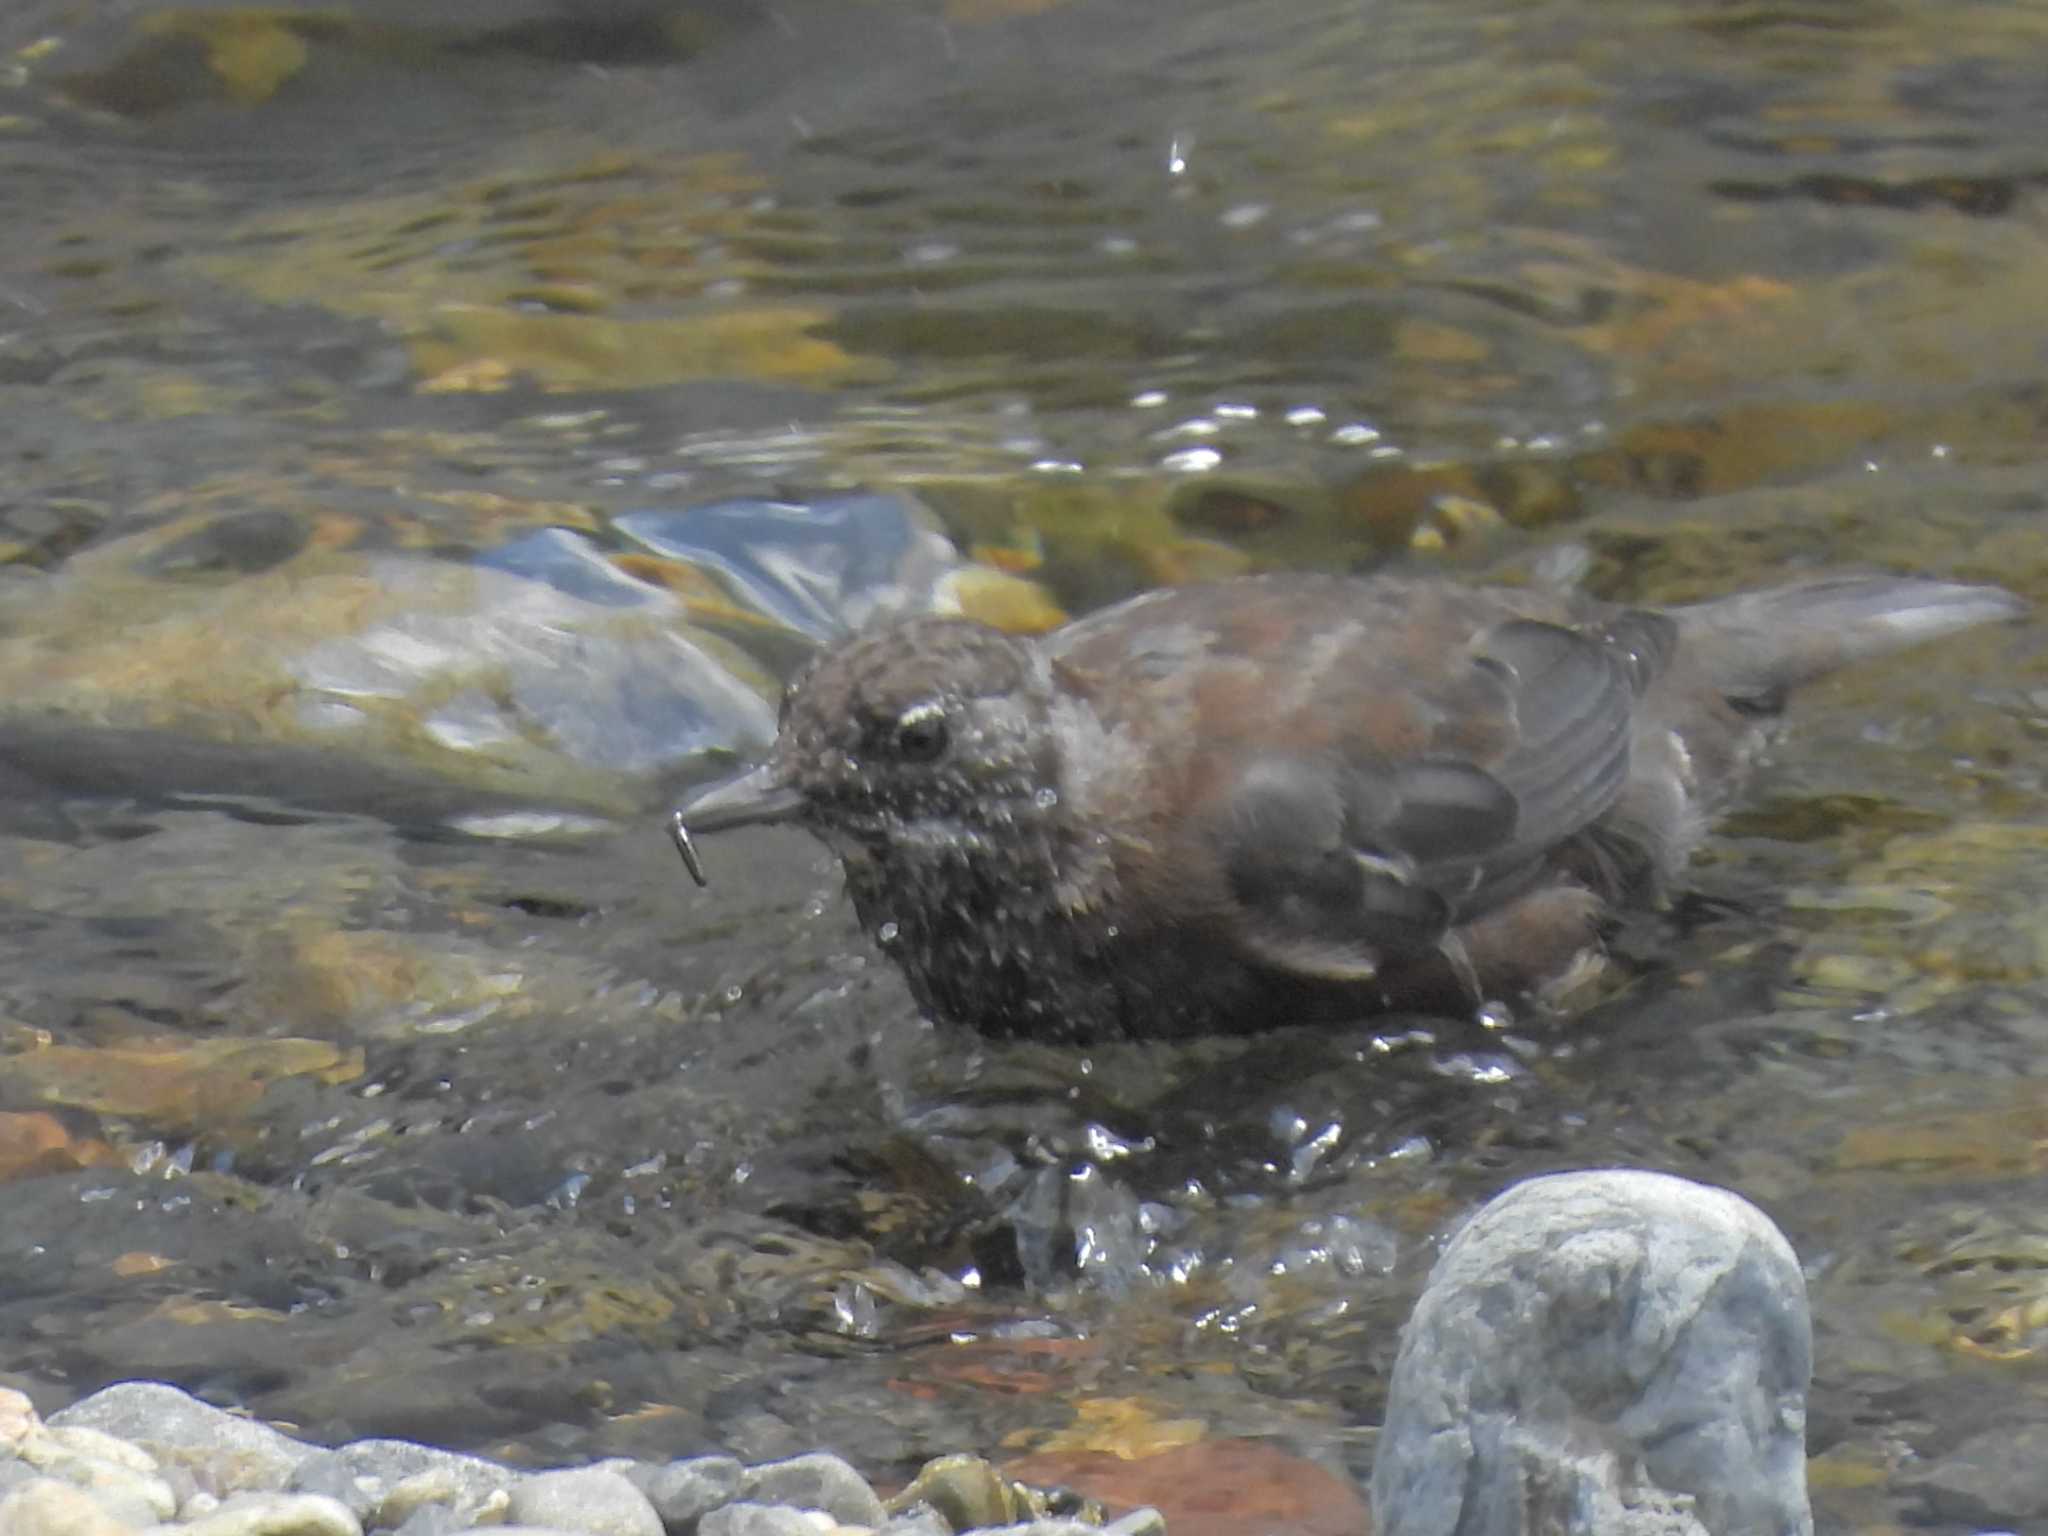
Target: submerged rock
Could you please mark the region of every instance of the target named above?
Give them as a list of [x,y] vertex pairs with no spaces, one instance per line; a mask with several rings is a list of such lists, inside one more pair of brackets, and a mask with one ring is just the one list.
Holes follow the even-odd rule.
[[1484,1208],[1448,1246],[1403,1334],[1372,1479],[1376,1536],[1810,1536],[1803,1433],[1812,1341],[1802,1273],[1792,1248],[1765,1215],[1733,1193],[1659,1173],[1609,1170],[1541,1177],[1516,1186]]
[[[139,777],[147,791],[183,770],[212,793],[250,771],[170,762],[115,772],[146,743],[162,740],[188,758],[198,742],[232,743],[238,753],[311,752],[315,792],[339,760],[435,785],[625,809],[640,804],[640,781],[686,769],[711,754],[758,751],[774,736],[778,682],[820,640],[895,609],[1034,614],[1047,600],[1032,583],[963,562],[925,508],[907,496],[874,492],[795,503],[749,500],[633,512],[608,525],[527,527],[463,559],[402,550],[337,548],[281,515],[263,523],[194,514],[80,551],[31,591],[0,595],[0,693],[9,730],[32,721],[41,745],[7,743],[0,759],[40,779],[85,757],[87,782]],[[221,560],[237,579],[212,579]]]

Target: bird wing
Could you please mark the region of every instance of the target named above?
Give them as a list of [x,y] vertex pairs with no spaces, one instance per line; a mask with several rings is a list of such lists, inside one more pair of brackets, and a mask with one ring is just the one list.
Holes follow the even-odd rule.
[[1427,951],[1443,944],[1453,925],[1519,893],[1541,873],[1545,857],[1612,807],[1627,778],[1634,700],[1670,651],[1661,615],[1629,614],[1596,631],[1514,618],[1485,631],[1458,667],[1420,701],[1449,722],[1433,749],[1403,758],[1335,751],[1304,755],[1277,750],[1247,756],[1219,801],[1212,834],[1235,910],[1231,929],[1261,963],[1327,980],[1371,979],[1389,954]]

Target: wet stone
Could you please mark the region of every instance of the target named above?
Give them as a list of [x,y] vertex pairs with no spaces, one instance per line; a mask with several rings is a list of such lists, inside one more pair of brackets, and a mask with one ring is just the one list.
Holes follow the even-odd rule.
[[892,1512],[922,1505],[937,1513],[954,1532],[1006,1525],[1020,1514],[1012,1485],[982,1458],[961,1455],[938,1458],[926,1464],[904,1491],[889,1503]]
[[348,1473],[366,1480],[378,1493],[375,1524],[395,1527],[419,1505],[429,1503],[480,1506],[493,1495],[503,1495],[518,1475],[483,1459],[398,1440],[380,1439],[351,1442],[333,1452]]
[[1129,1512],[1103,1528],[1105,1536],[1166,1536],[1167,1523],[1162,1513],[1157,1509],[1147,1506]]
[[125,1520],[106,1510],[90,1495],[68,1483],[53,1478],[35,1477],[0,1496],[0,1533],[33,1533],[37,1536],[127,1536],[144,1528],[144,1522]]
[[841,1524],[877,1527],[887,1518],[882,1503],[864,1479],[844,1459],[830,1453],[816,1452],[760,1465],[748,1471],[742,1481],[740,1493],[742,1499],[825,1511]]
[[179,1521],[189,1523],[214,1513],[221,1508],[223,1502],[220,1497],[205,1491],[196,1491],[186,1495],[181,1494],[177,1515]]
[[39,1422],[31,1400],[23,1393],[10,1389],[0,1389],[0,1454],[13,1455],[16,1447],[32,1433]]
[[931,513],[919,503],[896,493],[861,493],[822,498],[802,506],[747,498],[675,510],[651,509],[626,513],[614,520],[614,530],[654,553],[718,572],[750,605],[788,627],[822,641],[857,627],[878,613],[925,607],[932,588],[957,559],[948,541],[936,531]]
[[656,1465],[636,1464],[620,1470],[646,1496],[660,1518],[667,1536],[688,1536],[703,1516],[737,1497],[745,1471],[738,1459],[724,1456],[702,1456]]
[[403,1479],[393,1487],[380,1504],[376,1517],[379,1524],[403,1524],[426,1510],[445,1512],[458,1528],[504,1519],[510,1505],[509,1487],[477,1488],[464,1481],[460,1474],[444,1468],[432,1468]]
[[615,1471],[593,1467],[530,1474],[510,1490],[509,1515],[513,1522],[553,1527],[582,1536],[664,1536],[664,1524],[649,1499],[626,1477]]
[[205,1483],[188,1467],[171,1462],[160,1462],[157,1473],[171,1493],[180,1519],[189,1519],[194,1502],[210,1498],[219,1503],[218,1489]]
[[312,1454],[312,1450],[264,1424],[223,1411],[167,1384],[138,1380],[112,1385],[51,1416],[51,1427],[91,1429],[147,1449],[158,1461],[191,1469],[202,1485],[217,1493],[241,1490],[274,1490],[286,1487],[296,1466]]
[[273,1493],[240,1493],[224,1501],[217,1511],[180,1528],[181,1536],[362,1536],[363,1526],[343,1504],[320,1495]]
[[394,1536],[450,1536],[456,1532],[475,1528],[473,1522],[450,1506],[442,1504],[427,1504],[416,1509],[395,1529]]
[[37,1480],[42,1476],[34,1468],[18,1460],[0,1461],[0,1501],[17,1488]]
[[372,1480],[357,1473],[338,1452],[320,1451],[301,1461],[294,1470],[287,1491],[321,1495],[335,1499],[350,1509],[359,1520],[366,1520],[379,1508],[384,1491]]
[[307,544],[311,530],[303,519],[281,510],[269,509],[227,515],[154,551],[140,563],[141,568],[166,577],[260,572],[281,564],[298,554]]
[[139,1473],[155,1473],[158,1463],[148,1452],[124,1438],[92,1426],[64,1421],[61,1415],[49,1423],[45,1436],[24,1446],[21,1453],[25,1459],[45,1458],[47,1464],[72,1459],[101,1462]]
[[155,1473],[156,1461],[141,1449],[89,1427],[75,1425],[58,1428],[40,1428],[24,1438],[17,1451],[22,1464],[87,1492],[101,1509],[122,1520],[143,1526],[173,1517],[179,1502],[171,1487]]
[[704,1516],[698,1527],[698,1536],[820,1536],[824,1528],[806,1511],[780,1505],[742,1501],[721,1506]]
[[929,1505],[920,1503],[912,1506],[893,1516],[882,1529],[881,1536],[955,1536],[955,1528],[936,1510]]
[[1812,1342],[1801,1268],[1787,1241],[1758,1209],[1729,1192],[1662,1174],[1607,1170],[1528,1179],[1486,1205],[1444,1250],[1402,1335],[1372,1479],[1372,1518],[1378,1536],[1416,1536],[1455,1529],[1476,1536],[1679,1536],[1726,1531],[1811,1532],[1803,1436]]

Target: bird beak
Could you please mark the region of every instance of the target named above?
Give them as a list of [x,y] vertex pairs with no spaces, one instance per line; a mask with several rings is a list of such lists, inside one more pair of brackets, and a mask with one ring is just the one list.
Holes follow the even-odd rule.
[[692,878],[700,887],[708,885],[691,833],[715,832],[739,826],[787,821],[795,817],[803,806],[802,794],[784,782],[776,765],[770,762],[696,792],[672,813],[669,832]]

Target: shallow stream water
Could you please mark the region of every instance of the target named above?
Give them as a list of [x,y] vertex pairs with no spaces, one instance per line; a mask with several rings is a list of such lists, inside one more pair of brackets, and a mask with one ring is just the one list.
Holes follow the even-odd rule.
[[1808,1263],[1819,1338],[1809,1446],[1823,1530],[2028,1528],[2048,1515],[2048,1211],[2042,1205],[2048,1027],[2048,657],[2039,620],[1968,636],[1819,686],[1673,913],[1618,934],[1616,977],[1586,1012],[1458,1057],[1365,1028],[1075,1053],[934,1031],[853,923],[823,851],[794,832],[733,834],[697,892],[662,836],[662,808],[766,739],[776,683],[817,641],[881,606],[931,604],[1033,629],[1149,585],[1256,568],[1410,566],[1516,579],[1574,549],[1600,593],[1660,602],[1846,565],[1991,579],[2048,602],[2048,11],[1991,1],[1450,0],[785,0],[230,5],[13,0],[0,18],[0,1377],[51,1408],[116,1377],[155,1374],[321,1437],[397,1433],[539,1461],[725,1447],[750,1460],[829,1444],[884,1480],[955,1448],[1182,1512],[1173,1529],[1351,1529],[1398,1326],[1446,1231],[1488,1193],[1536,1170],[1626,1162],[1731,1185],[1768,1209]]

